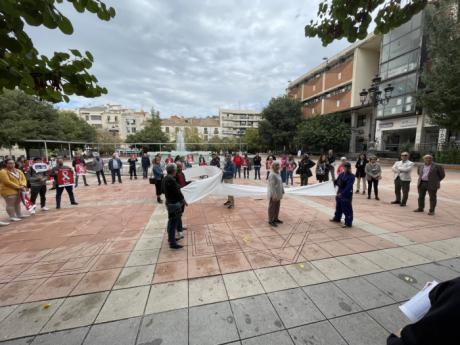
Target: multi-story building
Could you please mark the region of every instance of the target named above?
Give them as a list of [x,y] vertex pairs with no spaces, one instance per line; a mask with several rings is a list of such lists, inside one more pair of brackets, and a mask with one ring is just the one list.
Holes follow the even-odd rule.
[[258,128],[259,122],[263,118],[259,112],[250,110],[230,109],[220,109],[219,112],[220,125],[222,129],[222,136],[226,137],[231,136],[240,136],[244,135],[247,128]]
[[379,71],[379,53],[381,36],[372,34],[362,41],[357,42],[328,59],[318,66],[288,84],[287,95],[303,103],[303,113],[306,118],[325,114],[340,113],[344,116],[346,121],[351,123],[352,135],[349,148],[350,152],[359,152],[366,149],[369,141],[371,141],[373,110],[371,106],[362,105],[359,93],[364,88],[368,88],[372,80]]
[[201,138],[206,141],[214,137],[220,137],[222,133],[220,126],[219,120],[217,116],[202,118],[190,117],[188,118],[180,116],[174,115],[169,118],[161,120],[161,130],[168,135],[170,140],[172,141],[176,140],[177,133],[181,131],[185,133],[186,129],[189,128],[196,129]]
[[105,130],[122,139],[126,139],[129,134],[133,134],[143,129],[146,120],[150,118],[150,113],[142,111],[136,111],[132,109],[126,108],[120,105],[109,105],[83,108],[79,108],[77,111],[77,115],[95,128]]

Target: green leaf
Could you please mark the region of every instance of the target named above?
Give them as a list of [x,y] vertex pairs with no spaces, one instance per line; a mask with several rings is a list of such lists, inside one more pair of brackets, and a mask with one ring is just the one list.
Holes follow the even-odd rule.
[[73,27],[69,19],[68,20],[65,16],[61,16],[61,18],[58,24],[59,28],[64,34],[68,34],[69,35],[73,33]]
[[80,50],[74,49],[70,49],[71,53],[75,56],[80,57],[82,57],[82,54],[78,51]]
[[90,61],[93,62],[94,62],[94,59],[92,54],[88,51],[86,51],[85,54]]

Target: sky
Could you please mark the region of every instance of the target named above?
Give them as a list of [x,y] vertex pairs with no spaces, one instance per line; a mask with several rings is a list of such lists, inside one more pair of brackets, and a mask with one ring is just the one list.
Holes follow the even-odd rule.
[[110,21],[102,21],[90,13],[79,14],[68,4],[61,5],[60,9],[73,22],[74,34],[70,36],[44,28],[27,28],[40,53],[49,54],[55,51],[65,51],[72,48],[92,51],[95,61],[90,71],[98,78],[100,85],[108,88],[108,94],[98,98],[88,99],[73,96],[68,104],[57,104],[62,108],[72,108],[105,104],[119,104],[137,109],[148,110],[152,107],[160,111],[162,117],[168,117],[174,114],[201,117],[217,115],[220,108],[235,108],[261,110],[271,98],[284,94],[288,83],[322,62],[323,57],[331,56],[350,44],[344,40],[323,47],[319,39],[305,38],[304,27],[311,19],[315,19],[319,0],[105,0],[116,9],[117,15]]

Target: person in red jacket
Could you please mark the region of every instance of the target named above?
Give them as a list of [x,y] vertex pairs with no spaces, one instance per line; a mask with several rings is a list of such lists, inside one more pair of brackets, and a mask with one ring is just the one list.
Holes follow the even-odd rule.
[[235,170],[234,177],[235,179],[238,173],[238,178],[241,178],[241,168],[243,161],[242,157],[238,154],[240,153],[236,153],[236,154],[233,159],[233,163],[234,163],[236,169]]

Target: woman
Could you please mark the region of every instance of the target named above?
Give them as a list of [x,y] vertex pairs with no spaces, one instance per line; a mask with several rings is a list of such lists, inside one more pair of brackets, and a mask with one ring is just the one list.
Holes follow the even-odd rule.
[[162,203],[163,202],[161,198],[162,190],[162,182],[164,175],[163,167],[161,165],[161,158],[157,155],[154,159],[153,163],[153,167],[152,169],[155,182],[156,194],[158,203]]
[[244,154],[242,161],[243,173],[244,179],[249,179],[249,174],[250,162],[247,154]]
[[378,187],[379,181],[382,177],[382,171],[381,167],[379,163],[377,163],[377,158],[375,157],[371,157],[370,159],[370,163],[366,165],[365,169],[366,177],[368,185],[368,199],[370,199],[371,198],[372,186],[374,187],[374,192],[375,198],[376,200],[380,200],[378,196]]
[[291,182],[291,186],[293,186],[294,185],[293,180],[293,176],[294,172],[297,167],[297,163],[295,161],[293,156],[291,155],[290,155],[286,164],[287,175],[286,178],[286,186],[290,185],[289,184],[289,178]]
[[268,157],[267,155],[266,164],[266,172],[267,170],[266,180],[268,180],[272,166],[274,159],[274,157],[270,155]]
[[335,157],[334,153],[332,149],[331,148],[328,152],[327,159],[328,157],[328,162],[330,166],[329,173],[330,171],[332,181],[335,181]]
[[363,190],[362,194],[365,194],[366,190],[366,186],[365,182],[366,178],[366,173],[365,168],[368,161],[365,154],[363,153],[361,154],[360,154],[357,161],[355,165],[356,171],[355,175],[357,179],[357,188],[356,193],[360,193],[360,187],[361,181],[363,186]]
[[23,218],[28,216],[21,214],[21,207],[20,205],[21,201],[19,193],[25,191],[27,184],[26,178],[23,172],[15,167],[15,161],[9,157],[6,161],[6,168],[0,171],[0,180],[1,194],[5,201],[6,207],[6,211],[9,216],[11,221],[19,221]]
[[329,167],[329,165],[327,157],[324,154],[320,155],[320,156],[316,165],[316,177],[318,181],[320,183],[328,181]]
[[[203,155],[200,155],[199,158],[199,166],[206,166],[207,164],[205,159]],[[182,170],[182,167],[181,168]]]
[[261,179],[260,175],[261,165],[261,160],[262,160],[258,152],[253,159],[253,162],[255,174],[255,179],[256,181],[258,177],[259,181]]
[[269,176],[268,185],[268,197],[269,201],[268,214],[268,222],[271,226],[276,227],[283,222],[279,219],[280,203],[284,193],[283,183],[280,174],[280,163],[275,161],[272,165],[272,170]]
[[310,160],[308,154],[304,154],[303,158],[302,159],[299,163],[299,168],[298,166],[297,172],[300,176],[301,184],[301,186],[305,186],[308,185],[308,178],[312,176],[312,173],[310,169],[311,168],[316,165],[315,164],[311,159]]

